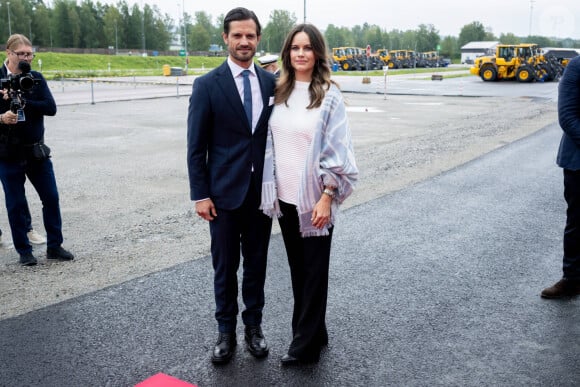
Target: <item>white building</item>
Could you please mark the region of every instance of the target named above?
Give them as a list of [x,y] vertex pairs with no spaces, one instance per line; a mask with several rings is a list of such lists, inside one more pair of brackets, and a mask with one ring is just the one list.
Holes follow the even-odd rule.
[[497,41],[474,41],[467,44],[461,47],[461,64],[473,64],[476,57],[484,55],[494,55],[496,46],[500,43]]

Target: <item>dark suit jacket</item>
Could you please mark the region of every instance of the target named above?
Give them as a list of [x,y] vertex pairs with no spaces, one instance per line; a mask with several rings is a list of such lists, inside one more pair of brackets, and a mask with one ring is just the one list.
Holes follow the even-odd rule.
[[557,158],[557,162],[560,167],[571,170],[580,170],[580,56],[577,56],[569,62],[559,83],[558,102],[558,111],[559,123],[564,132],[561,140]]
[[264,107],[253,134],[246,118],[242,102],[232,75],[226,60],[222,65],[194,81],[193,88],[189,103],[188,122],[188,144],[187,157],[191,200],[212,199],[216,207],[228,210],[240,207],[247,193],[251,180],[252,166],[255,172],[257,189],[261,192],[261,185],[268,121],[273,105],[275,77],[256,65],[256,72],[259,80]]

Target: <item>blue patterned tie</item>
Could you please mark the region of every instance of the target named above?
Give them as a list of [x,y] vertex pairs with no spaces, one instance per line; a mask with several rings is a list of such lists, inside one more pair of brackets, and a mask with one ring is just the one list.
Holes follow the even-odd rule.
[[244,98],[243,103],[245,112],[251,128],[252,126],[252,92],[249,77],[251,71],[246,69],[242,71],[243,80]]

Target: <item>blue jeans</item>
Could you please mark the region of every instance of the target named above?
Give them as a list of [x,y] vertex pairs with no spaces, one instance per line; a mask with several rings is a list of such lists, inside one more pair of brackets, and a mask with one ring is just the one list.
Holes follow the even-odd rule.
[[567,211],[567,217],[563,240],[564,244],[563,269],[563,278],[575,280],[580,280],[580,170],[573,171],[573,170],[564,169],[564,196],[568,206]]
[[[27,203],[26,205],[26,209],[25,214],[27,226],[27,232],[33,230],[30,211]],[[0,229],[0,236],[2,235],[2,231]]]
[[27,217],[28,207],[25,195],[25,182],[27,177],[40,197],[43,207],[43,221],[47,236],[47,248],[57,248],[63,243],[62,230],[62,224],[59,203],[59,197],[52,163],[49,158],[42,160],[24,160],[14,161],[0,160],[0,178],[5,194],[5,200],[13,241],[16,251],[20,254],[32,253],[32,247],[29,242],[27,235],[29,228]]

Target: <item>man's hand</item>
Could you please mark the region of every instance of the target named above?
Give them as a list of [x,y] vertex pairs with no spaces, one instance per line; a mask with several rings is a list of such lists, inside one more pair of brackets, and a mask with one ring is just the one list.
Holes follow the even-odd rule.
[[13,112],[9,110],[1,114],[2,118],[2,123],[9,125],[12,125],[17,123],[17,114],[13,113]]
[[195,204],[195,208],[197,215],[206,220],[211,221],[217,216],[217,212],[212,200],[210,199],[204,199],[206,200],[197,201]]

